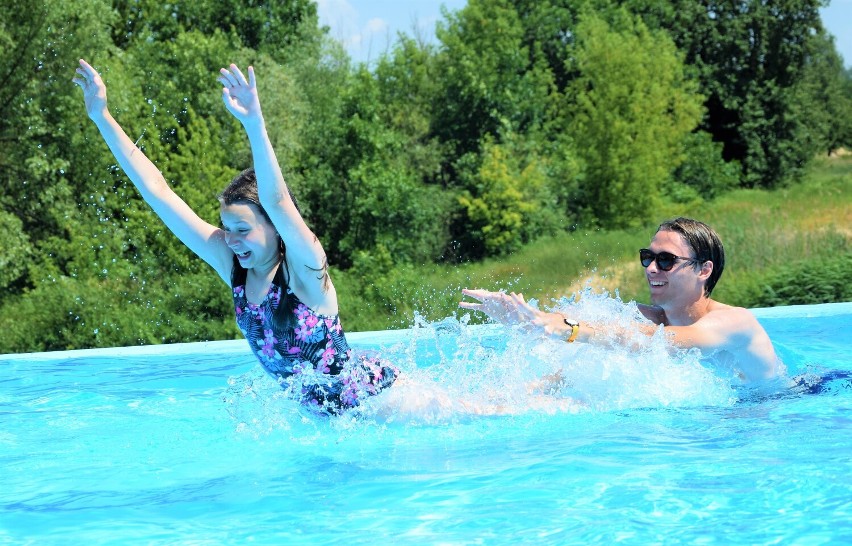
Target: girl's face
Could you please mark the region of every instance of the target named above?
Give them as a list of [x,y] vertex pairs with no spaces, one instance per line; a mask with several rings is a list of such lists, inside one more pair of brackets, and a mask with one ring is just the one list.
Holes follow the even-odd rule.
[[274,227],[260,212],[256,206],[249,204],[237,203],[229,205],[221,204],[220,209],[220,215],[226,243],[236,255],[242,267],[248,269],[260,267],[277,265],[280,258],[279,239],[277,232]]

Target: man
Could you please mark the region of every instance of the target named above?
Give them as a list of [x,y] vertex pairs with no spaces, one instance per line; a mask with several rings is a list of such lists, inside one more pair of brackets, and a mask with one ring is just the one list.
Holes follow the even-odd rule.
[[[636,330],[652,336],[661,324],[675,348],[697,348],[723,366],[732,368],[744,380],[750,382],[774,378],[786,372],[777,356],[767,334],[749,310],[720,303],[710,297],[724,267],[724,250],[718,235],[707,224],[686,218],[677,218],[660,225],[648,248],[640,250],[640,259],[645,271],[653,305],[638,304],[642,314],[654,324],[637,323]],[[561,313],[541,311],[529,305],[521,294],[464,289],[462,294],[475,298],[479,302],[460,302],[460,307],[480,311],[505,324],[520,323],[543,330],[544,334],[571,342],[609,343],[613,338],[626,343],[634,332],[608,324],[581,322],[579,317],[567,317]]]

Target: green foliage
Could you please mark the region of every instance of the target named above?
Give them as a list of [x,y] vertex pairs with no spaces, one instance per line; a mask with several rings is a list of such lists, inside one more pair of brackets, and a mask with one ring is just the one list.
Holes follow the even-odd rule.
[[797,262],[774,271],[758,284],[758,288],[748,302],[751,307],[768,307],[790,305],[815,304],[852,301],[852,254],[848,254],[826,257],[811,261]]
[[845,80],[843,86],[843,93],[844,101],[848,105],[845,114],[843,117],[844,120],[840,126],[840,132],[837,141],[848,150],[852,148],[852,105],[849,105],[852,101],[852,68],[848,68],[845,73]]
[[[430,127],[442,90],[439,86],[434,48],[428,45],[422,45],[407,37],[401,37],[397,45],[390,56],[381,56],[371,76],[375,81],[376,98],[383,107],[380,112],[382,121],[409,137],[417,148],[410,153],[426,163],[424,174],[434,176],[441,163],[427,158],[435,153],[424,151],[418,148],[435,148],[434,138],[430,133]],[[358,73],[364,75],[363,68]]]
[[573,31],[577,24],[579,12],[587,2],[572,0],[513,0],[513,4],[524,27],[522,42],[529,52],[533,63],[541,70],[545,70],[550,74],[557,92],[563,92],[577,75],[571,61],[575,36]]
[[[852,143],[852,74],[842,72],[833,44],[819,27],[813,0],[773,3],[751,1],[698,3],[681,0],[582,1],[574,0],[474,0],[439,24],[437,46],[403,36],[373,66],[352,65],[341,46],[317,27],[316,4],[308,0],[241,2],[237,0],[118,1],[112,0],[23,1],[0,3],[0,42],[6,54],[0,64],[0,221],[8,228],[0,249],[0,351],[21,351],[224,338],[235,336],[227,287],[164,227],[126,179],[85,113],[78,88],[69,82],[81,56],[93,63],[107,81],[110,110],[184,200],[211,224],[219,222],[216,195],[234,174],[251,164],[251,153],[239,124],[223,109],[216,70],[231,62],[256,66],[268,132],[305,217],[328,251],[347,327],[357,329],[408,326],[415,312],[437,319],[454,312],[460,287],[481,285],[561,295],[573,278],[600,263],[610,281],[633,276],[617,266],[646,241],[648,216],[701,212],[724,232],[734,258],[718,293],[749,303],[767,286],[786,299],[777,256],[794,255],[816,260],[824,253],[848,254],[847,216],[827,207],[849,202],[846,163],[838,161],[809,176],[806,194],[793,185],[776,193],[727,192],[740,176],[749,185],[772,187],[804,168],[814,151],[824,153]],[[785,207],[785,198],[804,209],[837,215],[839,227],[812,229]],[[576,226],[632,226],[631,231],[581,232]],[[700,102],[692,78],[697,76],[707,115],[696,132]],[[629,285],[623,294],[644,294],[644,287]]]
[[[126,54],[112,46],[110,30],[118,21],[107,3],[91,0],[58,3],[36,2],[3,14],[2,38],[18,46],[9,60],[7,84],[18,92],[1,106],[8,109],[0,135],[10,143],[0,161],[4,190],[0,196],[0,217],[15,230],[3,245],[4,264],[2,277],[3,351],[43,350],[105,345],[179,341],[234,335],[227,318],[227,292],[203,264],[169,234],[125,180],[85,114],[78,89],[70,81],[79,56],[85,56],[103,70],[112,111],[187,200],[209,220],[217,221],[215,194],[235,170],[222,150],[234,149],[216,118],[206,113],[223,110],[215,86],[210,86],[220,54],[230,43],[223,34],[181,34],[169,43],[150,44],[142,40]],[[193,272],[202,270],[205,282],[216,281],[216,292],[193,295]],[[201,107],[204,117],[195,114]]]
[[812,103],[805,109],[801,108],[799,87],[808,77],[807,70],[815,42],[825,36],[818,11],[823,2],[819,0],[794,0],[783,2],[767,2],[752,0],[694,2],[690,0],[631,0],[627,5],[655,28],[666,29],[685,56],[685,61],[698,74],[707,112],[701,128],[713,135],[713,139],[724,144],[725,161],[738,161],[742,168],[742,184],[748,187],[776,187],[798,176],[816,151],[815,144],[820,140],[809,133],[808,117],[826,105]]
[[547,189],[547,178],[539,159],[534,156],[524,157],[518,148],[486,142],[483,148],[480,164],[474,166],[468,175],[462,168],[462,173],[470,178],[465,191],[458,197],[465,216],[464,230],[460,237],[463,244],[474,257],[504,255],[515,251],[524,243],[546,233],[554,233],[556,220],[549,212],[552,208]]
[[693,196],[705,199],[711,199],[735,188],[739,182],[739,166],[737,162],[725,162],[722,157],[722,144],[713,142],[710,134],[703,131],[697,131],[685,137],[683,162],[674,169],[671,180],[665,185],[665,193],[675,201],[683,203],[689,202]]
[[112,4],[121,24],[112,27],[112,38],[121,49],[130,49],[135,42],[154,42],[165,44],[179,40],[192,30],[203,36],[219,32],[232,33],[246,48],[278,56],[318,38],[316,4],[308,0],[270,1],[214,0],[200,0],[169,2],[157,0],[136,0],[132,2],[113,0]]
[[217,277],[206,272],[202,275],[183,277],[174,287],[138,278],[97,278],[49,277],[34,290],[11,295],[0,307],[0,328],[5,333],[0,340],[0,353],[74,349],[102,346],[138,345],[235,338],[239,333],[230,317],[221,311],[228,306],[229,292]]
[[446,24],[439,25],[436,33],[443,44],[443,53],[438,61],[443,94],[435,115],[434,130],[441,140],[452,145],[457,158],[476,151],[486,135],[496,136],[502,132],[513,133],[525,133],[543,123],[552,104],[553,76],[543,63],[535,62],[528,45],[524,43],[526,30],[511,0],[469,0],[464,10],[449,15]]
[[348,202],[350,223],[346,232],[338,234],[338,243],[342,250],[350,254],[379,247],[389,249],[395,263],[427,263],[436,259],[443,248],[451,195],[441,192],[436,188],[419,185],[409,173],[389,162],[372,161],[361,165],[350,171],[351,181],[341,188]]
[[796,85],[796,113],[802,124],[802,140],[806,139],[815,150],[829,155],[845,145],[852,145],[852,77],[844,70],[842,60],[835,48],[833,38],[827,35],[817,35],[811,41],[808,60],[803,72],[804,76]]
[[813,263],[798,264],[797,268],[792,268],[777,273],[766,288],[764,297],[755,301],[754,306],[768,306],[831,303],[852,301],[852,255],[848,255],[826,259]]
[[23,224],[18,217],[0,210],[0,224],[5,226],[6,232],[2,253],[0,253],[0,286],[13,286],[18,279],[23,276],[27,268],[27,262],[32,256],[32,250],[29,245],[29,241],[23,230]]
[[[95,1],[81,1],[74,5],[25,0],[19,3],[3,3],[0,7],[0,39],[11,46],[5,53],[1,73],[4,79],[0,94],[0,178],[5,183],[0,194],[0,210],[17,217],[21,224],[21,248],[36,249],[45,238],[62,233],[68,218],[74,211],[74,185],[68,174],[73,156],[65,145],[75,132],[71,94],[74,89],[69,80],[73,72],[75,50],[109,48],[98,31],[104,18],[100,11],[103,3]],[[57,77],[64,70],[65,77]]]
[[670,38],[662,32],[652,32],[640,21],[621,9],[617,12],[613,26],[593,13],[585,14],[577,29],[576,65],[580,76],[571,83],[572,115],[570,127],[582,169],[581,189],[582,203],[586,213],[585,223],[611,227],[627,227],[650,219],[660,186],[682,160],[681,141],[700,121],[700,97],[696,94],[694,83],[687,79],[678,53]]
[[[382,245],[391,252],[396,263],[421,263],[439,259],[447,243],[447,228],[452,210],[452,195],[422,181],[434,178],[440,162],[434,141],[425,139],[423,124],[418,122],[418,113],[401,116],[400,106],[385,101],[388,72],[394,72],[386,65],[378,78],[361,66],[354,74],[335,103],[328,101],[338,116],[323,119],[323,141],[308,144],[306,151],[312,162],[299,170],[298,176],[306,182],[298,196],[308,202],[311,224],[322,241],[331,263],[343,267],[350,267],[356,254]],[[398,51],[398,59],[409,66],[396,70],[399,75],[407,74],[424,84],[426,79],[412,75],[412,50]]]

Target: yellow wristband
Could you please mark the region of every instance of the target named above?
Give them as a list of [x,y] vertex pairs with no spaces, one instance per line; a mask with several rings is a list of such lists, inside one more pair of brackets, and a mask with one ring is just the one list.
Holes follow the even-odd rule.
[[569,320],[568,318],[563,315],[562,317],[565,324],[572,328],[570,336],[565,340],[569,343],[573,343],[576,340],[579,330],[580,325],[579,322]]

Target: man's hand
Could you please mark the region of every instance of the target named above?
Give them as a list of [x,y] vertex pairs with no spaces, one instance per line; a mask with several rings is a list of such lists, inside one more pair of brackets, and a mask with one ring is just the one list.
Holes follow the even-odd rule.
[[475,290],[463,289],[463,294],[478,300],[478,302],[460,302],[459,307],[482,312],[491,318],[503,324],[509,325],[516,324],[525,329],[529,334],[550,336],[567,339],[572,329],[565,322],[565,318],[562,314],[542,311],[534,307],[525,301],[523,294],[498,292],[493,292],[479,289]]

